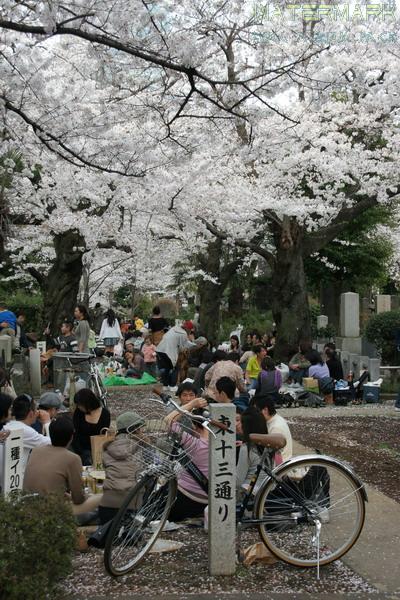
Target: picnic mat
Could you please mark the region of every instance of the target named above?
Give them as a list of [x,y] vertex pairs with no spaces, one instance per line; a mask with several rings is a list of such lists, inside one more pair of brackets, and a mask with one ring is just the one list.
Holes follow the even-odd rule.
[[124,377],[116,375],[112,375],[105,378],[103,382],[105,386],[123,386],[140,385],[153,384],[157,382],[155,378],[145,372],[141,378]]

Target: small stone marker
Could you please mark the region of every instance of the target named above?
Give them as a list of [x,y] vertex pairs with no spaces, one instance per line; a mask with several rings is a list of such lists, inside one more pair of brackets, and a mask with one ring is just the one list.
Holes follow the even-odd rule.
[[322,329],[327,327],[328,325],[328,316],[324,315],[321,315],[317,316],[317,329]]
[[380,372],[381,360],[377,358],[370,358],[369,361],[369,368],[370,380],[373,381],[377,381],[380,377]]
[[381,314],[379,313],[391,311],[391,296],[386,294],[376,295],[375,308],[376,306],[376,314]]
[[12,341],[10,336],[6,335],[2,335],[1,337],[0,335],[0,359],[4,359],[3,358],[4,355],[5,364],[7,364],[11,363],[12,357]]
[[210,404],[211,419],[226,424],[231,432],[215,428],[215,437],[210,434],[209,439],[209,488],[208,533],[209,569],[210,575],[230,575],[235,573],[236,567],[236,443],[235,424],[236,410],[233,404],[220,404]]
[[6,439],[4,443],[0,444],[2,452],[2,467],[1,471],[2,476],[0,482],[0,490],[2,494],[6,496],[16,490],[22,490],[23,480],[23,470],[22,466],[23,452],[23,430],[20,428],[15,427],[15,428],[10,429],[10,434]]
[[31,388],[32,396],[40,396],[41,392],[41,379],[40,356],[40,350],[31,348],[29,352],[29,367]]

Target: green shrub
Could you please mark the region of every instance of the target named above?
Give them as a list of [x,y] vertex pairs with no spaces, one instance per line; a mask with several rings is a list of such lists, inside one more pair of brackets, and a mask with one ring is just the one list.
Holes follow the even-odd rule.
[[0,538],[0,600],[45,600],[54,589],[57,583],[71,571],[76,538],[76,526],[70,506],[61,497],[53,495],[43,496],[29,494],[15,494],[7,500],[0,496],[0,513],[1,517]]
[[396,335],[398,330],[400,333],[400,311],[390,311],[378,314],[371,317],[366,326],[365,331],[366,339],[377,346],[384,364],[390,364],[394,365],[398,364],[399,356],[396,343]]
[[14,312],[23,311],[26,316],[25,331],[41,332],[43,326],[42,317],[42,313],[43,303],[41,293],[30,293],[20,289],[10,293],[0,287],[0,295],[3,300],[7,302],[8,309]]
[[255,330],[259,331],[262,335],[265,333],[269,333],[272,331],[273,319],[271,311],[263,312],[256,309],[249,309],[244,311],[240,317],[233,317],[226,313],[222,315],[220,339],[223,341],[229,340],[230,332],[235,330],[239,324],[243,326],[243,329],[241,339],[242,343],[244,342],[246,335],[249,331]]

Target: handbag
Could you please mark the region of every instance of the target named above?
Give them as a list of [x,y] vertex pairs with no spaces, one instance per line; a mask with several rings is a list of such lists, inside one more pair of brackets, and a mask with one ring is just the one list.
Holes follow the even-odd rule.
[[105,428],[102,431],[106,432],[99,435],[91,436],[90,438],[91,446],[92,464],[95,470],[103,470],[103,447],[106,442],[111,441],[115,439],[115,432]]
[[88,546],[90,546],[101,549],[105,547],[106,539],[112,523],[114,519],[112,519],[100,526],[89,536],[87,542]]

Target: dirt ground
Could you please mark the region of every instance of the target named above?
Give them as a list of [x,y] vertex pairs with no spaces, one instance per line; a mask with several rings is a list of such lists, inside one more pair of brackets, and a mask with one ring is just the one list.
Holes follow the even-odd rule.
[[[77,554],[74,560],[74,572],[62,585],[60,597],[65,599],[93,597],[97,595],[116,598],[135,593],[156,595],[234,592],[243,593],[267,592],[298,593],[307,592],[313,594],[327,593],[334,594],[367,593],[377,591],[340,561],[322,569],[321,580],[317,582],[315,571],[294,568],[280,562],[270,565],[255,564],[250,567],[238,566],[236,575],[229,577],[212,577],[207,574],[207,536],[201,528],[186,527],[177,531],[163,534],[161,538],[183,542],[184,546],[175,552],[162,554],[152,554],[130,575],[116,579],[109,577],[104,570],[102,551],[91,549],[88,554]],[[400,460],[400,441],[398,435],[400,420],[391,407],[369,407],[363,412],[362,407],[335,409],[287,409],[282,412],[288,420],[295,439],[304,445],[343,459],[351,465],[361,478],[396,500],[400,500],[397,477]],[[119,413],[129,409],[140,410],[149,395],[149,389],[111,391],[110,407],[113,418]],[[258,533],[254,531],[245,532],[242,547],[258,541]]]
[[310,417],[302,416],[289,418],[290,426],[294,439],[308,447],[317,448],[326,454],[335,456],[349,463],[364,482],[372,485],[391,498],[400,503],[400,489],[398,483],[398,477],[400,466],[400,419],[387,416],[358,416],[332,416],[326,417],[316,416]]

